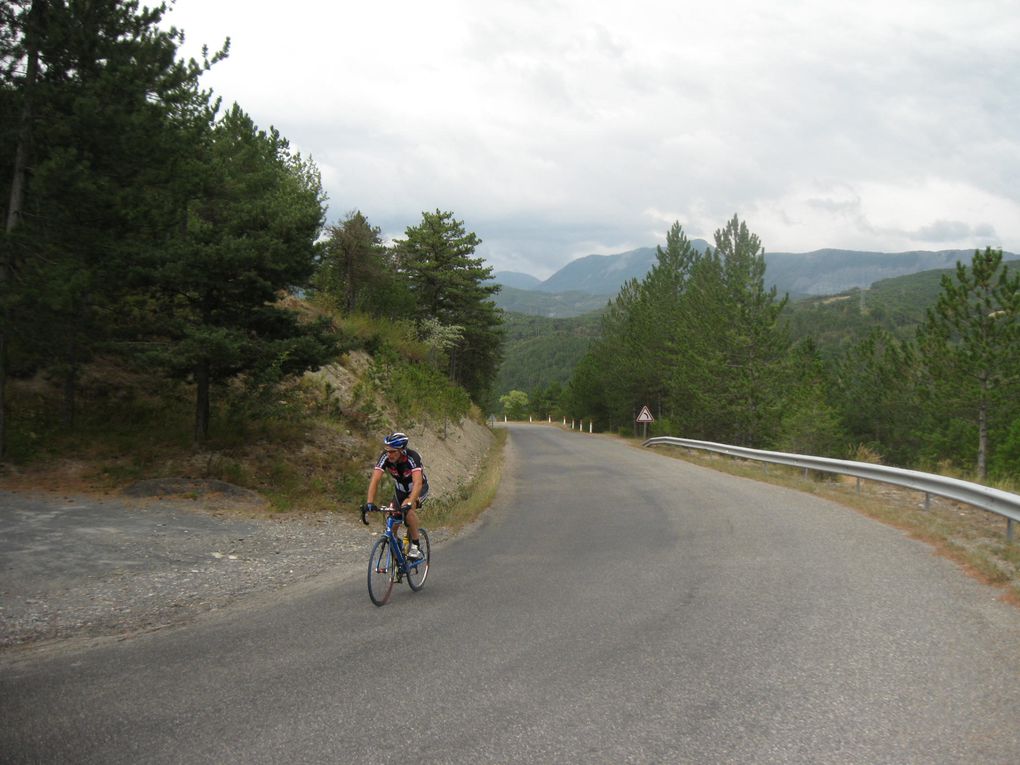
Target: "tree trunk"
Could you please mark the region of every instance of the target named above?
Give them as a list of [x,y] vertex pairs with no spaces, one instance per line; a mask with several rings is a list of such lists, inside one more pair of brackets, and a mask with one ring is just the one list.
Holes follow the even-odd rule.
[[348,317],[354,313],[356,298],[354,280],[355,279],[354,256],[352,248],[345,248],[346,282],[345,287],[346,309]]
[[457,382],[457,376],[459,371],[458,366],[458,349],[455,347],[451,347],[449,355],[448,372],[448,376],[451,381]]
[[988,429],[988,390],[989,386],[987,378],[981,380],[982,397],[979,405],[978,420],[978,433],[979,439],[977,461],[977,475],[980,480],[984,480],[987,475]]
[[64,392],[62,412],[62,419],[64,427],[69,430],[74,427],[76,412],[76,395],[77,373],[76,367],[71,367],[67,372],[64,381]]
[[194,435],[195,445],[203,443],[207,440],[209,430],[210,410],[210,366],[208,360],[203,360],[198,363],[195,371],[196,385],[196,411]]
[[79,339],[78,328],[87,326],[90,294],[86,293],[73,312],[72,325],[66,328],[67,341],[65,355],[64,395],[62,417],[65,428],[70,429],[75,426],[77,385],[81,370],[81,359],[79,353]]
[[[29,12],[25,35],[27,51],[27,61],[23,107],[20,117],[5,232],[8,239],[21,221],[31,142],[32,98],[38,71],[40,28],[45,4],[44,0],[35,0]],[[6,390],[7,386],[9,336],[12,317],[11,310],[5,303],[3,321],[0,331],[0,459],[6,456],[8,421]],[[10,289],[14,274],[13,251],[11,245],[3,248],[5,254],[0,269],[0,295]]]
[[67,368],[64,376],[62,418],[64,427],[70,429],[74,427],[76,404],[76,390],[78,371],[77,346],[76,338],[72,330],[69,340],[67,352]]

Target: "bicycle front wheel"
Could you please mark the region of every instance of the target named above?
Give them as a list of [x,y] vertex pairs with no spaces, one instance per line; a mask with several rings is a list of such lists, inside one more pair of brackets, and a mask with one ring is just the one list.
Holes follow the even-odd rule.
[[419,545],[424,557],[418,561],[408,561],[407,580],[409,585],[413,591],[417,592],[423,587],[427,576],[430,563],[430,544],[428,535],[425,529],[419,528]]
[[388,538],[382,537],[375,542],[372,549],[368,569],[368,589],[371,600],[377,606],[383,606],[389,599],[397,572],[397,564],[393,557]]

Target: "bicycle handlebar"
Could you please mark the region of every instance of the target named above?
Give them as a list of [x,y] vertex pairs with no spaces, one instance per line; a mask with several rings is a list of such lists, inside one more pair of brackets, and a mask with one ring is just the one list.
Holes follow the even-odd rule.
[[366,515],[369,512],[377,511],[380,509],[372,503],[365,503],[360,508],[362,524],[369,525]]
[[383,512],[395,514],[402,513],[410,507],[403,507],[399,509],[393,507],[392,503],[384,507],[377,506],[372,503],[366,503],[360,507],[362,524],[369,525],[366,515],[370,512]]

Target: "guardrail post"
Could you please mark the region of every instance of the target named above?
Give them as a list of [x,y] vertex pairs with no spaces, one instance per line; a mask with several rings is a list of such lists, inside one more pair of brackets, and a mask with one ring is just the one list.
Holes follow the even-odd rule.
[[858,476],[856,479],[856,492],[859,497],[861,494],[861,480]]
[[927,492],[925,492],[924,508],[925,512],[930,510],[930,499],[931,495]]
[[1014,519],[1007,519],[1007,541],[1011,543],[1014,541]]

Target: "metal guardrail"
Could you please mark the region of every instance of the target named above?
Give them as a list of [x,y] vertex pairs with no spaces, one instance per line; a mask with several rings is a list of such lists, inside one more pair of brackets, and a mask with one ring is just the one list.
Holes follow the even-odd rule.
[[867,463],[795,454],[759,450],[710,442],[670,437],[655,437],[647,440],[642,444],[646,447],[665,445],[710,451],[744,459],[791,466],[805,469],[853,476],[858,478],[891,484],[926,493],[926,506],[930,494],[962,502],[1007,518],[1007,540],[1012,541],[1014,537],[1014,524],[1020,521],[1020,495],[962,480],[923,472]]

